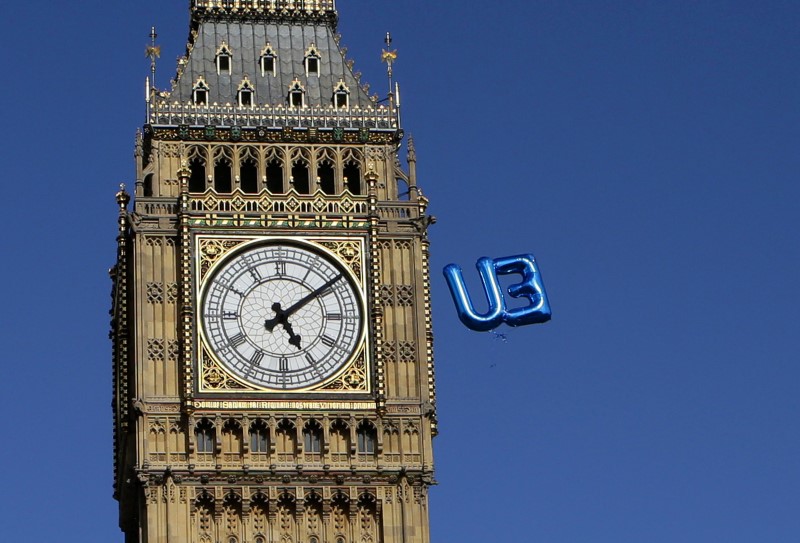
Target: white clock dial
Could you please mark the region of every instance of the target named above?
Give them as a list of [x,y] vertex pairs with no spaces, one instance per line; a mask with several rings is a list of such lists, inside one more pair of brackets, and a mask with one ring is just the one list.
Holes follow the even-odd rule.
[[281,390],[301,389],[320,383],[332,376],[347,363],[359,346],[363,333],[363,298],[351,272],[334,258],[305,244],[286,242],[271,242],[248,246],[223,262],[204,283],[202,302],[202,322],[205,339],[217,358],[232,374],[259,387]]

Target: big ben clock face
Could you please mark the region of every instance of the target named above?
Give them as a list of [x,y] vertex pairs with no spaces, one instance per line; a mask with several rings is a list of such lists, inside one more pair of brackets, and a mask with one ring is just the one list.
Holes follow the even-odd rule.
[[202,328],[206,342],[221,365],[236,377],[257,387],[279,390],[295,390],[311,387],[327,380],[343,368],[359,348],[364,333],[363,298],[352,272],[335,257],[312,245],[293,241],[280,240],[250,244],[237,251],[213,268],[203,284],[201,307]]

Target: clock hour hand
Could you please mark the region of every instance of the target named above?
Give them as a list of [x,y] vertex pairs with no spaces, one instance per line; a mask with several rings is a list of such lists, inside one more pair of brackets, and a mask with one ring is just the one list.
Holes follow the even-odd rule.
[[299,351],[301,348],[301,336],[294,333],[292,325],[288,320],[289,313],[281,309],[281,304],[277,302],[273,304],[272,309],[276,312],[276,316],[274,318],[265,320],[265,327],[268,331],[272,332],[279,323],[286,331],[289,335],[289,344],[295,346]]

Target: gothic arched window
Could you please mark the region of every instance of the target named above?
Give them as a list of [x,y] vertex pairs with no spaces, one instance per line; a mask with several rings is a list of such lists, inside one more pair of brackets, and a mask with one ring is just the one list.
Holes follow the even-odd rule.
[[200,76],[194,85],[193,88],[192,100],[195,105],[208,105],[208,99],[209,87],[202,76]]
[[214,178],[214,190],[220,194],[228,194],[232,192],[232,172],[233,154],[229,147],[219,147],[214,150],[214,168],[213,172]]
[[340,80],[336,87],[334,89],[332,100],[334,107],[338,109],[347,108],[349,107],[349,102],[350,92],[348,88],[345,84],[343,80]]
[[246,76],[238,88],[238,103],[240,107],[253,107],[255,104],[255,94],[253,85]]
[[252,424],[250,434],[250,450],[254,453],[264,453],[268,452],[268,429],[266,423],[259,420]]
[[327,161],[318,163],[317,168],[318,187],[326,194],[331,195],[335,193],[335,175],[333,165]]
[[369,421],[364,421],[357,427],[357,449],[359,454],[368,455],[374,455],[376,447],[376,439],[377,433],[375,427]]
[[216,59],[217,73],[220,74],[231,74],[231,65],[232,57],[230,49],[226,42],[224,40],[217,51]]
[[292,167],[291,173],[292,175],[292,187],[300,194],[309,194],[310,192],[309,173],[307,164],[303,160],[298,160]]
[[349,459],[350,441],[350,430],[347,424],[342,419],[337,419],[331,424],[330,431],[330,440],[329,445],[331,461],[335,463],[340,462],[345,462]]
[[306,426],[303,431],[304,441],[304,449],[306,453],[320,453],[321,449],[321,429],[319,425],[316,421],[312,420]]
[[215,431],[214,426],[208,419],[204,419],[196,425],[196,449],[198,453],[213,453],[214,451]]
[[234,420],[227,420],[222,429],[222,443],[223,451],[226,455],[231,455],[231,458],[227,458],[229,461],[235,459],[241,452],[242,430],[238,422]]
[[268,42],[263,50],[260,59],[261,76],[265,76],[268,74],[276,75],[276,59],[277,57],[271,45]]
[[312,43],[307,50],[305,56],[304,61],[306,73],[306,76],[315,75],[319,76],[320,70],[320,55],[314,43]]
[[278,158],[274,158],[268,162],[266,166],[266,183],[268,191],[274,194],[280,194],[284,192],[284,184],[283,163]]
[[299,80],[296,77],[291,84],[289,90],[288,99],[288,103],[290,107],[305,107],[305,91]]
[[351,161],[346,163],[344,167],[343,176],[345,180],[345,188],[353,195],[362,195],[361,182],[361,169],[359,164],[355,161]]

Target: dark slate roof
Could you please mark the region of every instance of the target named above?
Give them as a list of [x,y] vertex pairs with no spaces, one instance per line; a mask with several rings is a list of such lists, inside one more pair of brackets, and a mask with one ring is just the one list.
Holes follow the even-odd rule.
[[[374,105],[367,94],[357,81],[337,43],[332,26],[321,22],[296,23],[230,19],[226,20],[206,20],[198,23],[190,52],[178,76],[168,101],[191,102],[193,87],[201,75],[209,87],[209,104],[237,104],[237,91],[246,75],[255,88],[255,105],[286,105],[290,86],[296,77],[306,90],[305,103],[309,106],[325,106],[330,105],[335,86],[343,79],[350,92],[350,107],[365,107]],[[215,55],[224,41],[231,51],[231,73],[217,75]],[[263,50],[269,42],[276,55],[276,73],[262,76],[259,61]],[[320,57],[319,75],[306,76],[304,61],[306,51],[313,42]]]

